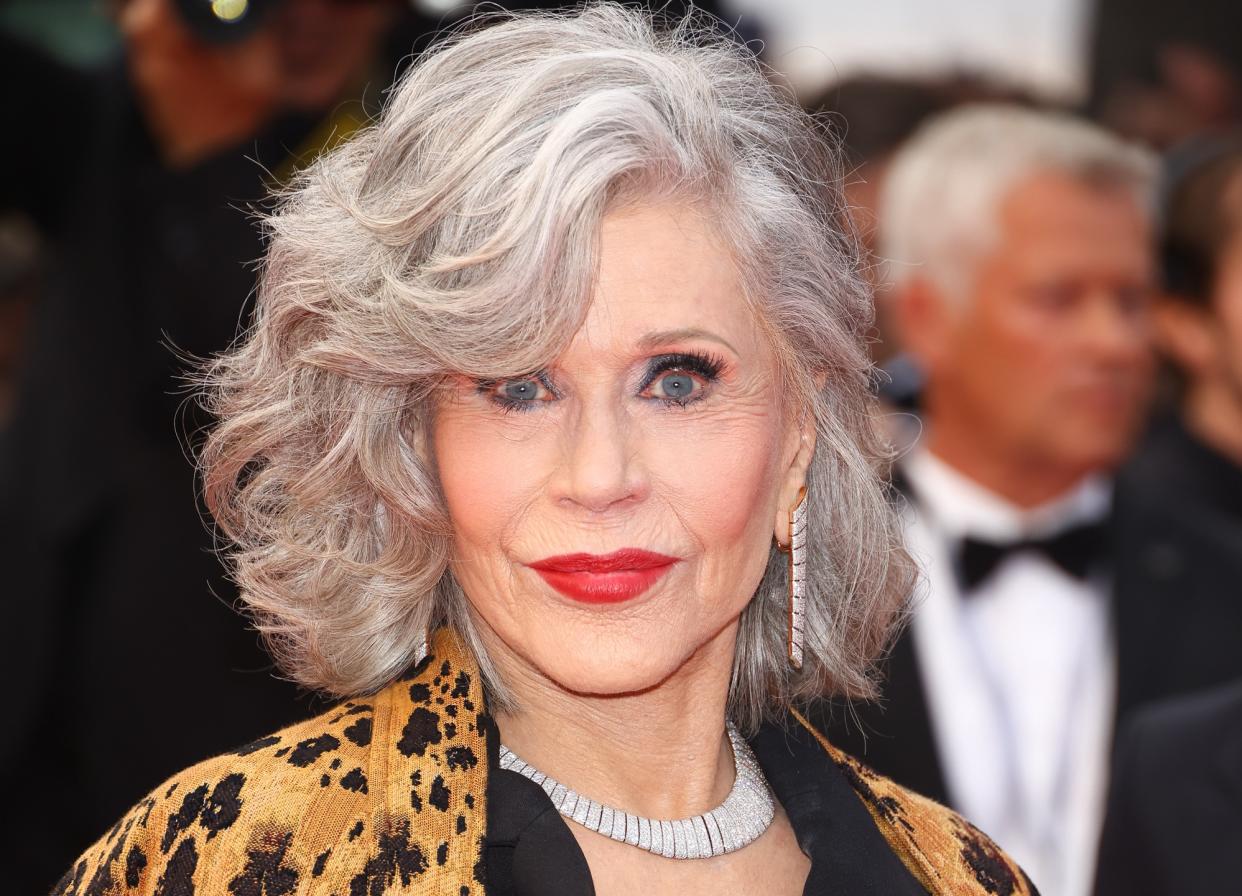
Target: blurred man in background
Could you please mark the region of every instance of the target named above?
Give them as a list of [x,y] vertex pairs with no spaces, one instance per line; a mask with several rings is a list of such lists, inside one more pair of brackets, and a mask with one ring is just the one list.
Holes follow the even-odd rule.
[[[184,399],[184,370],[178,352],[202,358],[228,347],[244,317],[262,243],[245,206],[262,199],[268,187],[366,120],[365,100],[378,101],[395,68],[384,42],[406,8],[393,0],[290,0],[214,6],[193,0],[128,0],[114,7],[125,50],[117,65],[99,73],[67,69],[8,39],[0,50],[0,75],[9,86],[0,199],[36,220],[55,248],[55,261],[33,311],[11,423],[0,438],[0,553],[8,611],[0,657],[4,678],[23,694],[6,720],[0,790],[19,862],[5,874],[6,892],[44,892],[61,869],[126,806],[205,749],[224,750],[306,713],[292,685],[276,680],[255,636],[231,609],[232,593],[196,505],[194,473],[185,448],[204,421]],[[216,6],[235,20],[212,16]]]
[[889,298],[901,341],[924,373],[924,438],[900,464],[897,475],[908,501],[908,545],[927,575],[912,625],[889,658],[883,708],[861,707],[861,731],[840,711],[831,726],[838,742],[898,781],[955,806],[1018,859],[1043,893],[1082,896],[1090,886],[1103,801],[1114,708],[1115,670],[1107,531],[1111,471],[1124,459],[1142,421],[1153,365],[1149,345],[1149,305],[1153,282],[1148,209],[1155,163],[1148,155],[1083,122],[1009,106],[987,105],[960,108],[930,122],[898,153],[889,170],[880,205],[881,252],[889,266]]
[[[1145,612],[1124,617],[1126,641],[1140,645],[1132,654],[1133,668],[1123,669],[1121,700],[1124,706],[1199,689],[1242,673],[1242,437],[1242,134],[1196,139],[1171,155],[1167,163],[1159,245],[1163,284],[1155,308],[1155,337],[1177,380],[1172,410],[1161,414],[1118,479],[1118,523],[1132,560],[1118,571],[1118,587],[1124,594],[1144,596],[1135,603]],[[1154,663],[1146,660],[1159,655],[1170,643],[1188,643],[1197,655],[1194,663]]]

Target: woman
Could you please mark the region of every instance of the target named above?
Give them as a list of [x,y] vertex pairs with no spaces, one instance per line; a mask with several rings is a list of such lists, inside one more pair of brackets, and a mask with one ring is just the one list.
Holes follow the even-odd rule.
[[821,694],[868,695],[868,669],[900,611],[910,574],[879,479],[862,339],[871,317],[830,151],[811,122],[771,86],[746,52],[690,23],[661,34],[636,10],[600,4],[572,14],[510,16],[442,45],[411,70],[374,128],[313,166],[275,214],[255,325],[241,346],[212,369],[214,408],[222,419],[203,456],[208,504],[227,537],[245,598],[283,667],[302,684],[350,698],[330,712],[197,766],[157,789],[68,872],[59,893],[247,894],[1025,893],[1034,891],[1004,855],[958,817],[869,773],[810,730],[791,704]]

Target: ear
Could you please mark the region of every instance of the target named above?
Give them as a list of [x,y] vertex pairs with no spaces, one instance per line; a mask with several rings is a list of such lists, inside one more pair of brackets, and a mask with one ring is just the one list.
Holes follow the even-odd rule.
[[[786,433],[783,470],[774,522],[774,536],[778,544],[784,547],[790,543],[790,512],[804,496],[810,463],[814,454],[817,432],[813,414],[804,409],[799,419],[793,422]],[[820,376],[819,388],[823,388],[824,377]]]
[[1187,299],[1167,295],[1161,297],[1154,306],[1153,323],[1155,340],[1159,349],[1190,377],[1195,378],[1206,375],[1217,362],[1217,342],[1212,317],[1208,310]]
[[939,287],[924,277],[915,277],[893,290],[888,299],[900,344],[918,363],[925,370],[935,369],[949,350],[949,338],[955,323],[957,309],[952,308],[950,300]]

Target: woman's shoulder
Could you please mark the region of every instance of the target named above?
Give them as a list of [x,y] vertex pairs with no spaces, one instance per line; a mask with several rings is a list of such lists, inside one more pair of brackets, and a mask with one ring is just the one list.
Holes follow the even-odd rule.
[[954,811],[930,799],[903,787],[871,770],[863,763],[835,747],[802,716],[795,713],[797,720],[813,734],[845,776],[889,845],[907,868],[931,894],[951,896],[1038,896],[1037,889],[1020,867],[985,834]]
[[187,768],[161,784],[134,807],[79,859],[55,890],[55,894],[147,892],[144,881],[155,876],[165,881],[160,892],[191,893],[198,866],[209,858],[214,867],[224,860],[244,882],[247,875],[278,874],[306,818],[315,818],[314,835],[296,844],[296,848],[314,850],[319,843],[348,842],[350,823],[362,824],[370,804],[370,746],[375,718],[373,702],[351,701],[324,713]]
[[448,657],[435,657],[373,697],[345,702],[322,714],[192,766],[160,785],[121,819],[75,863],[53,891],[53,896],[164,894],[220,894],[318,892],[376,892],[437,867],[469,882],[474,863],[473,851],[455,846],[481,834],[484,782],[477,779],[486,760],[478,716],[483,709],[473,681],[464,681]]

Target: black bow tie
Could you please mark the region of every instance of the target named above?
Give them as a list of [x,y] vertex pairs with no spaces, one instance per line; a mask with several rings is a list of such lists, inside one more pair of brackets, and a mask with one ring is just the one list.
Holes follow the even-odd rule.
[[962,540],[958,557],[958,571],[963,593],[967,595],[985,581],[1008,556],[1027,551],[1041,553],[1074,578],[1085,579],[1103,553],[1106,546],[1106,527],[1103,521],[1076,526],[1045,537],[1024,539],[1005,543],[994,543],[968,536]]

